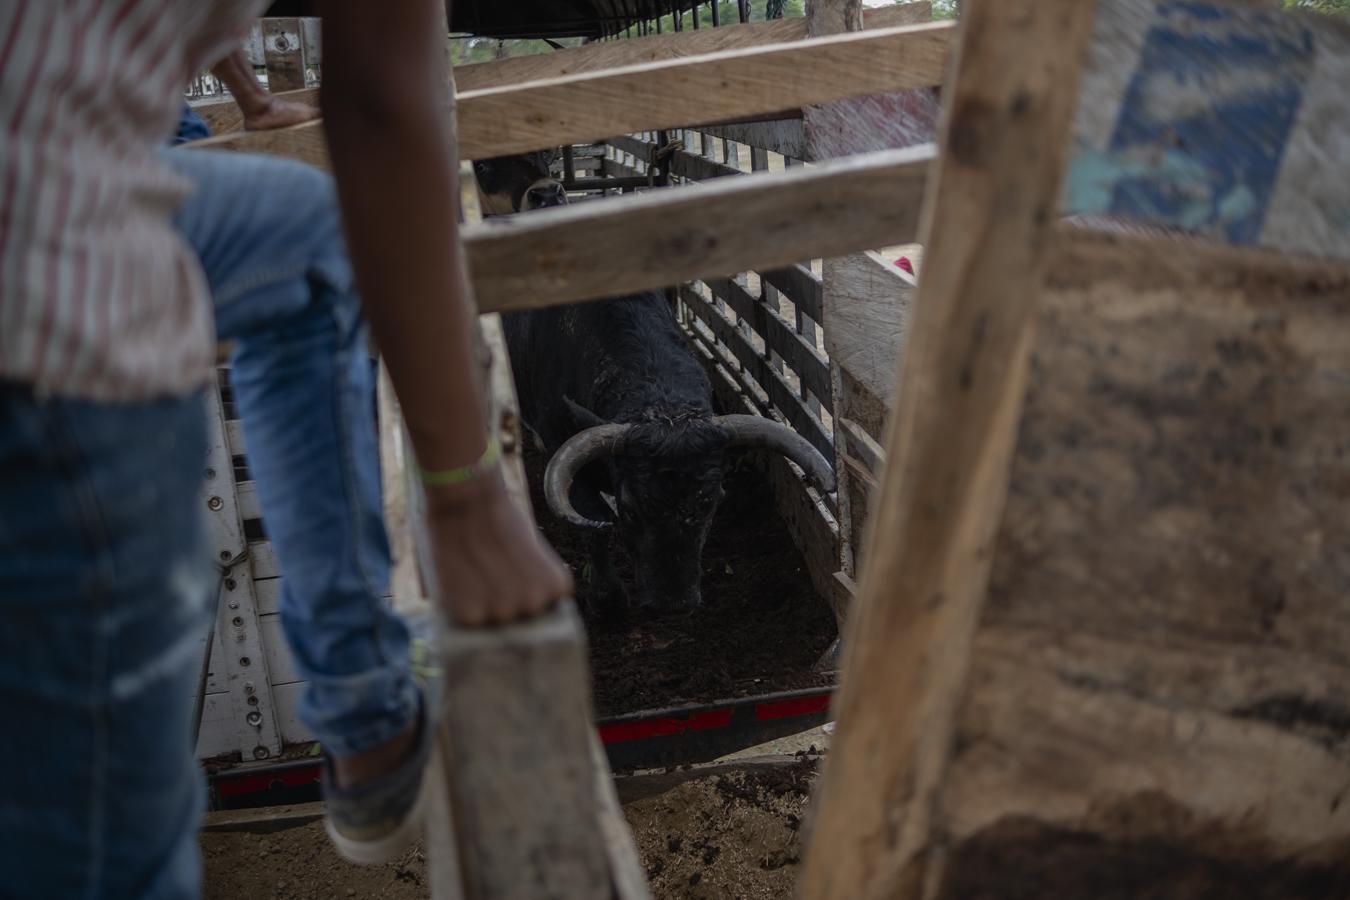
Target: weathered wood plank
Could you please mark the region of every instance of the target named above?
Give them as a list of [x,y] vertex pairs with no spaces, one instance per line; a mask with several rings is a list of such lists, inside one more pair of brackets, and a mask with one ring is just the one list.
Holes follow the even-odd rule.
[[379,448],[385,521],[391,556],[390,591],[398,608],[424,604],[429,596],[417,564],[410,495],[418,488],[411,472],[415,468],[400,406],[385,364],[380,362],[377,386],[377,403],[379,426]]
[[764,341],[767,349],[777,353],[796,373],[809,390],[829,406],[830,385],[828,363],[774,310],[730,279],[710,279],[703,279],[715,295],[733,309],[738,316],[747,321]]
[[[718,177],[744,174],[739,170],[684,150],[677,150],[671,155],[670,166],[672,174],[693,180],[705,180]],[[632,136],[619,136],[607,139],[608,144],[623,152],[629,153],[641,159],[649,159],[652,151],[657,150],[655,143],[641,140]]]
[[832,441],[819,421],[810,416],[782,375],[772,369],[765,358],[756,351],[743,333],[708,301],[685,284],[680,289],[680,298],[708,328],[719,341],[726,346],[756,385],[767,394],[770,403],[792,427],[804,436],[827,458],[833,455]]
[[[873,30],[788,44],[770,45],[462,93],[457,100],[459,151],[463,159],[479,159],[604,138],[617,134],[681,127],[852,97],[939,84],[945,68],[952,26],[942,23]],[[275,153],[326,166],[321,122],[311,122],[281,130],[224,135],[193,144],[201,148]],[[678,82],[682,90],[671,92],[667,85]]]
[[1350,260],[1350,183],[1342,176],[1350,136],[1350,22],[1344,17],[1275,10],[1253,3],[1219,2],[1167,3],[1154,0],[1125,0],[1101,5],[1083,84],[1075,133],[1076,153],[1065,188],[1064,206],[1068,213],[1110,214],[1190,232],[1242,246],[1258,246],[1311,256]]
[[831,298],[824,311],[826,348],[832,362],[846,370],[852,378],[874,397],[889,405],[895,385],[895,372],[912,313],[911,307],[915,290],[894,265],[875,253],[862,253],[834,260]]
[[[1336,864],[1327,885],[1346,885],[1350,814],[1340,796],[1349,782],[1350,636],[1350,490],[1345,457],[1350,435],[1350,269],[1217,245],[1061,228],[1047,280],[1009,495],[993,551],[989,596],[976,640],[970,690],[957,718],[958,743],[970,750],[954,758],[940,817],[950,860],[950,896],[1001,896],[960,879],[964,854],[1012,840],[996,824],[1013,818],[1025,822],[1023,865],[1007,877],[1035,881],[1046,846],[1067,829],[1099,849],[1083,866],[1109,867],[1141,845],[1165,846],[1177,866],[1203,859],[1276,878],[1289,861]],[[1135,892],[1141,897],[1176,882],[1165,865]],[[1086,882],[1058,855],[1056,885]],[[1284,896],[1304,896],[1287,870]]]
[[[454,71],[457,86],[462,92],[562,77],[622,67],[684,58],[692,56],[803,40],[808,36],[804,19],[781,19],[675,34],[653,35],[613,42],[597,42],[576,48],[568,48],[548,53],[457,66]],[[916,2],[868,11],[864,19],[868,28],[888,28],[931,21],[931,2]]]
[[445,678],[447,719],[440,736],[453,775],[450,790],[460,867],[467,896],[478,900],[557,897],[608,900],[613,895],[605,839],[598,829],[599,813],[591,751],[591,706],[582,625],[570,603],[532,622],[497,629],[451,629],[444,637],[442,664]]
[[275,93],[303,89],[306,85],[305,73],[306,61],[304,56],[300,20],[295,18],[268,18],[263,20],[263,33],[264,53],[269,91]]
[[253,809],[209,811],[204,815],[200,830],[206,832],[229,832],[240,831],[252,833],[269,833],[323,819],[325,814],[323,801],[309,803]]
[[[1054,204],[1060,186],[1080,64],[1092,23],[1093,6],[1073,0],[967,0],[962,7],[962,37],[936,181],[925,202],[925,269],[886,447],[889,460],[871,533],[857,608],[848,617],[843,682],[834,706],[838,721],[798,893],[805,899],[920,897],[927,879],[935,796],[942,782],[989,566],[988,544],[997,528],[1026,377],[1030,332]],[[873,206],[894,199],[882,192]]]
[[812,319],[819,323],[824,321],[821,279],[800,263],[787,268],[761,271],[760,277],[766,282],[788,296],[796,306]]
[[[647,193],[640,196],[537,211],[528,216],[464,229],[479,308],[484,311],[530,308],[678,284],[696,278],[787,266],[817,253],[834,254],[913,241],[917,231],[919,203],[932,159],[931,148],[891,151],[751,177],[720,179],[703,185]],[[612,262],[600,268],[590,263],[595,245],[607,247]],[[773,242],[760,239],[764,232],[775,234]],[[876,204],[877,196],[887,196],[886,204]]]
[[802,118],[742,124],[702,125],[698,129],[716,137],[772,151],[791,158],[805,160],[813,159],[812,152],[809,147]]
[[[862,31],[856,34],[724,52],[463,94],[459,109],[462,155],[472,158],[527,151],[562,143],[598,139],[611,135],[668,128],[762,113],[845,97],[939,84],[945,69],[951,27],[944,23]],[[680,83],[680,91],[669,91],[670,83]]]

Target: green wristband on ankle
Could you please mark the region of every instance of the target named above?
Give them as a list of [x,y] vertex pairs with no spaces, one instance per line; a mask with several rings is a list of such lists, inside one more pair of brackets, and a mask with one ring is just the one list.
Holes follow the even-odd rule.
[[449,470],[431,470],[418,466],[418,470],[423,483],[429,486],[454,486],[463,484],[473,480],[495,468],[502,458],[502,446],[499,438],[494,436],[489,441],[486,449],[478,461],[469,465]]

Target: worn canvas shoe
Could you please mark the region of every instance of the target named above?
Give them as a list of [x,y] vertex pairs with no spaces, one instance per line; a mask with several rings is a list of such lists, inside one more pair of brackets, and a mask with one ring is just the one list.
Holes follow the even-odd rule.
[[328,757],[323,760],[322,785],[326,806],[326,828],[330,839],[344,859],[357,864],[380,864],[394,859],[418,839],[422,832],[426,804],[425,771],[434,744],[440,704],[440,671],[434,666],[430,622],[409,622],[414,634],[411,649],[414,676],[420,689],[419,731],[412,752],[397,768],[354,788],[346,789],[337,786]]

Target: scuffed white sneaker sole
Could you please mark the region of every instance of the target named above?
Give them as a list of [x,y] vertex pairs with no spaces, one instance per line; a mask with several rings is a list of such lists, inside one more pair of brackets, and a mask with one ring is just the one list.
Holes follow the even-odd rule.
[[355,839],[341,833],[335,826],[331,818],[325,816],[325,827],[329,838],[341,856],[349,862],[361,865],[377,865],[392,861],[414,844],[423,834],[426,810],[428,803],[428,774],[424,768],[422,781],[413,803],[404,819],[388,834],[372,840]]

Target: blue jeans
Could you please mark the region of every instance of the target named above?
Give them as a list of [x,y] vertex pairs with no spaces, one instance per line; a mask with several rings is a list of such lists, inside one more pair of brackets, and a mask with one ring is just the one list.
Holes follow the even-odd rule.
[[373,370],[365,328],[344,244],[334,186],[330,177],[308,166],[276,158],[165,147],[159,157],[194,183],[195,191],[178,213],[173,224],[197,253],[212,290],[219,336],[235,342],[232,383],[266,526],[282,572],[281,618],[296,664],[307,683],[299,714],[329,754],[355,754],[387,740],[413,723],[420,705],[410,669],[408,628],[384,600],[389,584],[390,556],[381,503]]
[[[0,898],[174,900],[198,896],[200,874],[195,832],[203,797],[188,722],[206,611],[218,589],[197,505],[205,452],[202,397],[118,406],[36,398],[24,387],[0,384],[0,714]],[[299,712],[329,752],[348,755],[382,742],[412,724],[419,703],[410,672],[407,628],[384,601],[390,556],[382,520],[371,365],[330,179],[313,169],[280,160],[166,148],[161,157],[196,185],[174,223],[197,252],[214,294],[219,334],[236,342],[233,382],[255,482],[283,576],[282,621],[298,667],[309,684]]]
[[188,103],[184,102],[181,112],[177,130],[171,143],[175,145],[206,138],[211,136],[210,128],[206,123],[192,108]]
[[195,835],[203,800],[201,778],[193,762],[191,703],[201,637],[217,578],[211,566],[198,497],[206,451],[202,396],[120,405],[36,398],[26,387],[0,383],[0,704],[6,722],[0,730],[0,896],[7,898],[100,898],[170,900],[195,896],[200,878]]

